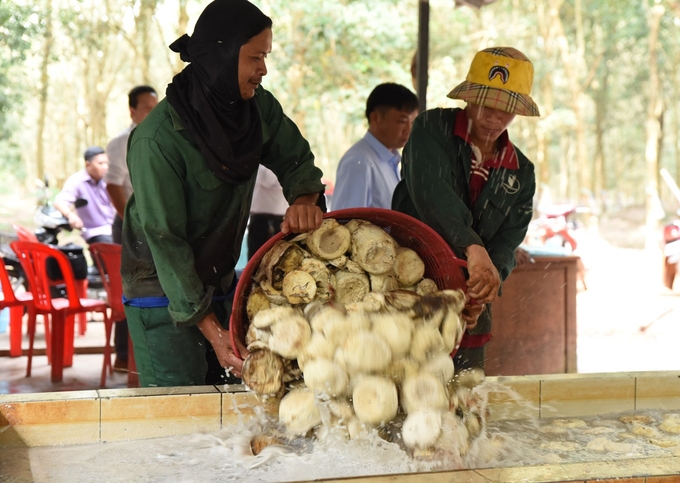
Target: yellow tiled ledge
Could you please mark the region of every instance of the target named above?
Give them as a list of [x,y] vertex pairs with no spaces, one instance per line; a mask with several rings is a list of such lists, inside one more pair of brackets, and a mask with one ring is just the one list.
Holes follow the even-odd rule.
[[[0,449],[40,446],[81,444],[150,438],[197,432],[216,431],[241,419],[250,418],[259,410],[276,415],[278,400],[260,401],[254,393],[246,392],[242,385],[234,386],[216,386],[130,389],[8,395],[0,395]],[[514,419],[530,417],[572,417],[615,412],[653,409],[680,410],[680,372],[648,372],[644,373],[588,374],[567,374],[532,376],[489,377],[489,382],[499,384],[502,390],[490,391],[489,405],[493,419]],[[515,482],[604,481],[614,478],[619,482],[650,483],[680,483],[680,457],[671,457],[574,464],[432,473],[427,473],[427,481],[435,483]],[[423,475],[412,474],[357,478],[353,482],[374,482],[410,483],[422,481]]]
[[[246,392],[243,385],[214,386],[76,391],[71,392],[0,395],[0,447],[61,445],[150,438],[201,431],[215,431],[241,418],[251,417],[257,405],[272,415],[277,412],[276,399],[263,404],[253,393]],[[529,417],[565,417],[586,416],[603,413],[653,409],[680,410],[680,372],[639,372],[603,374],[570,374],[488,377],[489,382],[501,384],[504,391],[492,391],[488,397],[492,419],[517,419]],[[508,393],[507,388],[515,392],[517,396]]]

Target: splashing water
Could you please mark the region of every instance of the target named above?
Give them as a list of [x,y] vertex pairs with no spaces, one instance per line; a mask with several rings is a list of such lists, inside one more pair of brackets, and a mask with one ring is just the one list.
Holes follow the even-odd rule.
[[225,376],[228,381],[231,376],[232,376],[232,372],[231,371],[235,368],[232,366],[228,366],[230,367],[224,368],[225,372]]
[[[271,444],[255,455],[250,447],[254,436],[274,433],[283,434],[282,428],[266,414],[262,406],[235,408],[238,422],[218,432],[135,441],[64,447],[22,448],[3,450],[2,459],[9,461],[29,458],[33,481],[68,482],[74,481],[111,482],[193,482],[218,481],[279,482],[448,470],[464,468],[484,468],[610,460],[647,457],[680,456],[680,434],[671,434],[660,429],[665,418],[680,416],[656,411],[634,413],[647,416],[647,431],[659,435],[657,439],[642,436],[638,424],[622,422],[617,414],[577,419],[540,419],[530,416],[537,413],[537,409],[524,401],[515,392],[501,384],[487,381],[474,389],[482,396],[482,409],[486,412],[489,393],[499,393],[512,400],[513,415],[522,419],[492,421],[462,456],[455,447],[414,456],[404,450],[400,442],[387,442],[375,428],[364,432],[358,437],[349,441],[343,428],[332,425],[328,405],[321,399],[322,425],[314,431],[314,438],[283,439],[286,444]],[[501,405],[496,415],[501,415],[505,408]]]

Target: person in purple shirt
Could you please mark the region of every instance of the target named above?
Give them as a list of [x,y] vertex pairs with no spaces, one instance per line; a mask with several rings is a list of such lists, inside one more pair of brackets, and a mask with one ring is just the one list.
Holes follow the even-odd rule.
[[331,205],[332,210],[359,207],[373,207],[390,209],[393,192],[400,179],[399,166],[401,159],[400,151],[408,140],[412,125],[418,113],[418,100],[415,94],[404,86],[393,83],[384,83],[375,87],[367,99],[366,114],[369,124],[368,130],[364,137],[352,146],[341,159],[337,169],[335,188]]
[[[111,225],[114,218],[115,211],[107,192],[105,182],[103,178],[108,169],[108,158],[104,150],[100,147],[88,147],[84,153],[85,169],[74,174],[67,179],[61,192],[55,197],[54,205],[67,219],[72,229],[80,229],[82,236],[88,244],[103,242],[109,243],[113,242]],[[74,204],[78,198],[88,201],[86,205],[74,209]]]

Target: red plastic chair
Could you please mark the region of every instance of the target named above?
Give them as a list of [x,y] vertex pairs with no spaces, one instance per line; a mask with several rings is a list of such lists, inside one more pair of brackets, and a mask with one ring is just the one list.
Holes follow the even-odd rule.
[[16,233],[19,240],[21,241],[38,242],[38,240],[35,234],[26,228],[20,225],[15,224],[13,227]]
[[[109,243],[96,243],[89,246],[90,252],[99,270],[107,297],[109,306],[111,310],[111,314],[106,325],[106,335],[105,358],[101,378],[101,386],[105,387],[107,369],[112,374],[110,341],[113,327],[113,323],[126,319],[123,302],[122,278],[120,273],[121,257],[121,245]],[[131,342],[128,336],[128,387],[138,387],[138,381],[134,359],[134,354]]]
[[[4,264],[0,264],[0,284],[2,288],[2,298],[0,301],[0,310],[7,308],[10,310],[10,356],[17,357],[22,354],[21,344],[22,338],[22,321],[25,307],[28,311],[29,319],[28,323],[29,327],[28,334],[35,333],[35,320],[36,316],[33,301],[32,293],[28,292],[20,293],[15,293],[11,283],[10,277]],[[28,356],[29,358],[29,368],[27,371],[27,377],[30,376],[30,363],[32,356],[32,352],[33,340],[31,339]]]
[[[108,318],[107,304],[103,301],[78,297],[74,275],[67,256],[60,251],[49,246],[40,243],[21,241],[14,241],[10,245],[18,256],[28,280],[33,296],[33,301],[36,313],[49,315],[52,323],[51,338],[52,365],[51,372],[51,382],[61,382],[63,378],[64,359],[66,354],[66,335],[67,325],[71,325],[70,330],[74,330],[72,324],[67,324],[67,319],[71,316],[88,312],[102,312],[106,322]],[[68,298],[52,298],[50,290],[51,281],[47,273],[47,260],[50,256],[56,259],[63,276]],[[29,373],[31,363],[29,358]]]
[[[19,240],[38,243],[39,241],[34,233],[28,229],[20,225],[14,224],[13,227]],[[76,280],[76,289],[79,297],[83,298],[87,297],[88,279]],[[81,336],[85,335],[87,323],[87,318],[86,314],[82,314],[77,317],[78,321],[79,335]],[[60,280],[50,282],[54,285],[58,285],[63,282]],[[48,361],[49,359],[49,347],[48,349]]]

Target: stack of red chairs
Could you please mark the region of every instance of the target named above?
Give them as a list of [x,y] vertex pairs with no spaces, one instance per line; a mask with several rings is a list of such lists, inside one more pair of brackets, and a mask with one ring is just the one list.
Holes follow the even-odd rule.
[[[111,314],[106,323],[106,342],[104,357],[104,364],[101,377],[101,386],[105,387],[107,368],[110,375],[112,372],[110,342],[113,324],[126,318],[122,299],[123,295],[122,280],[120,272],[121,258],[121,246],[117,244],[105,243],[96,243],[89,246],[89,250],[102,276],[102,281],[106,292]],[[131,341],[128,336],[128,387],[138,387],[139,383],[134,360],[134,354]]]
[[[2,300],[0,300],[0,310],[8,308],[10,312],[10,356],[15,357],[21,356],[22,352],[21,346],[22,338],[22,323],[24,311],[27,310],[29,317],[29,327],[35,327],[35,320],[36,316],[33,303],[32,293],[28,292],[20,293],[15,293],[8,273],[4,264],[0,264],[0,285],[2,289]],[[29,368],[26,375],[30,377],[30,361]],[[32,354],[29,351],[29,361]]]
[[[39,241],[34,233],[33,233],[28,229],[20,225],[15,224],[13,227],[19,240],[38,243]],[[75,280],[78,296],[82,298],[87,298],[88,283],[88,279],[79,280]],[[85,335],[87,324],[87,315],[84,313],[77,316],[78,326],[78,332],[80,336]],[[63,284],[61,280],[52,281],[53,285]]]
[[[99,312],[104,314],[105,323],[110,324],[108,320],[108,308],[106,302],[95,299],[80,297],[76,288],[76,282],[71,265],[67,256],[60,251],[45,244],[27,241],[16,241],[11,243],[12,248],[18,256],[27,278],[33,298],[33,306],[36,314],[41,314],[51,319],[51,331],[48,337],[51,354],[51,382],[60,382],[63,378],[63,367],[72,360],[73,352],[73,323],[66,323],[76,315],[91,312]],[[63,278],[62,282],[66,285],[67,298],[53,298],[50,291],[52,283],[47,272],[47,260],[51,257],[56,260],[62,273]],[[35,330],[35,322],[29,324],[29,356],[27,374],[30,374]],[[45,327],[50,326],[46,319]]]

